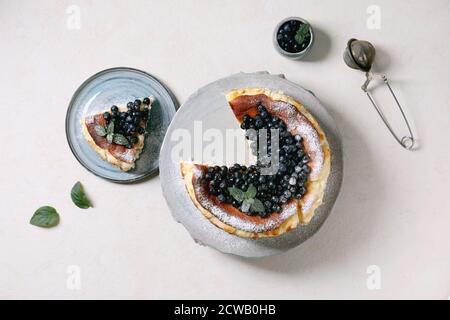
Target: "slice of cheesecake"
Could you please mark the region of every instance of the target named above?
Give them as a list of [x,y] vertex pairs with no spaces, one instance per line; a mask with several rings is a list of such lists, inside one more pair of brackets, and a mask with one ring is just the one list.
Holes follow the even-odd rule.
[[91,115],[81,119],[82,132],[85,138],[94,151],[104,160],[124,171],[128,171],[134,168],[136,160],[138,159],[144,147],[146,129],[150,110],[154,101],[154,97],[150,96],[143,99],[138,99],[129,102],[125,105],[120,107],[113,105],[110,109],[98,114]]

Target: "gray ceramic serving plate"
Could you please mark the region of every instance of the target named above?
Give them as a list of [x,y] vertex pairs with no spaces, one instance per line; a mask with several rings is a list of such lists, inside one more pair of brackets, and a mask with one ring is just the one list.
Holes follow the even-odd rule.
[[[272,75],[265,72],[258,73],[240,73],[219,80],[207,85],[196,92],[181,106],[171,123],[165,137],[160,155],[160,175],[163,192],[175,220],[183,224],[196,242],[216,249],[222,252],[247,257],[261,257],[279,254],[299,245],[317,232],[330,213],[340,190],[343,172],[343,164],[340,137],[334,121],[327,111],[313,94],[298,85],[287,80],[282,76]],[[322,205],[318,208],[312,221],[307,226],[299,226],[294,230],[275,238],[249,239],[234,236],[218,228],[203,217],[194,205],[188,195],[180,173],[179,164],[179,159],[173,158],[172,149],[177,142],[171,138],[173,131],[182,128],[186,129],[193,135],[193,121],[202,121],[204,129],[212,127],[222,130],[238,127],[234,117],[224,96],[229,90],[243,87],[263,87],[282,91],[302,103],[316,118],[325,132],[332,152],[332,165]]]
[[[87,79],[75,92],[68,107],[66,118],[66,134],[69,145],[76,159],[88,170],[98,176],[117,183],[129,183],[136,182],[157,173],[160,148],[166,131],[176,111],[178,105],[174,96],[163,84],[150,74],[140,70],[124,67],[118,67],[104,70]],[[143,151],[136,163],[136,167],[128,172],[124,172],[101,159],[88,144],[82,134],[80,120],[86,116],[98,113],[109,108],[113,105],[124,105],[129,101],[133,101],[138,98],[147,97],[153,95],[156,99],[150,112],[149,122],[147,126],[147,135]]]

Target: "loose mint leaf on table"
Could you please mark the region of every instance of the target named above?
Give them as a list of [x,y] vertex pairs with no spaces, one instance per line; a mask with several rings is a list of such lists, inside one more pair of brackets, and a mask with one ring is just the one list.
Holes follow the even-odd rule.
[[43,206],[36,210],[30,221],[30,224],[40,227],[46,228],[50,228],[55,226],[59,224],[60,219],[59,215],[55,208],[54,208],[50,206]]
[[85,193],[82,185],[79,181],[72,187],[71,192],[71,198],[74,204],[78,207],[84,209],[86,209],[93,206],[90,200]]
[[95,127],[95,131],[97,135],[103,137],[107,135],[107,131],[106,130],[103,126],[97,125]]
[[298,44],[302,44],[310,33],[310,25],[306,23],[303,23],[299,28],[296,34],[295,35],[295,40]]

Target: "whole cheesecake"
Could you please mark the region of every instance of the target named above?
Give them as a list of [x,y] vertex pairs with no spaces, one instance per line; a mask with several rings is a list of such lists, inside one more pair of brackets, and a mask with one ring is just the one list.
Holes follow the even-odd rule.
[[[255,165],[245,166],[237,164],[230,167],[204,164],[181,162],[180,168],[189,196],[202,215],[215,225],[227,232],[241,237],[256,238],[278,236],[295,228],[309,223],[313,217],[315,210],[321,205],[331,165],[330,149],[325,134],[313,116],[297,101],[281,92],[262,88],[244,88],[230,91],[226,97],[231,109],[251,143],[251,148],[258,160]],[[277,130],[278,136],[278,167],[267,175],[268,162],[266,158],[272,155],[271,133]],[[267,144],[261,144],[261,138],[259,134],[264,128],[267,133]]]

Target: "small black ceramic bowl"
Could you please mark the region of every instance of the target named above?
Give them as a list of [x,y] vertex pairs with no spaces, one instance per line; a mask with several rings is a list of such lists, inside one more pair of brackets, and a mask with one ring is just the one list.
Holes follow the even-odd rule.
[[311,25],[304,19],[297,17],[289,17],[282,20],[275,28],[273,36],[273,43],[277,51],[284,56],[291,59],[300,59],[306,55],[311,48],[314,41],[314,34]]

